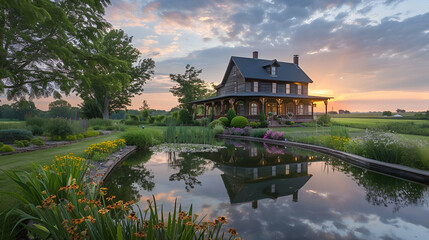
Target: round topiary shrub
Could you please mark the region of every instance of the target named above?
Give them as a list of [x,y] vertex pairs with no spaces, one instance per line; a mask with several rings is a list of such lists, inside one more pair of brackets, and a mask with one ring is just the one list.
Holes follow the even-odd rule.
[[242,116],[237,116],[233,118],[230,124],[231,127],[234,127],[243,128],[249,124],[248,120],[246,120],[248,119]]
[[0,148],[0,152],[13,152],[15,151],[13,147],[9,145],[4,145]]
[[227,127],[228,126],[230,122],[228,118],[226,117],[220,117],[218,120],[222,122],[224,127]]
[[217,120],[212,121],[208,126],[209,128],[213,129],[216,125],[220,124],[224,126],[222,122],[221,121],[217,119]]

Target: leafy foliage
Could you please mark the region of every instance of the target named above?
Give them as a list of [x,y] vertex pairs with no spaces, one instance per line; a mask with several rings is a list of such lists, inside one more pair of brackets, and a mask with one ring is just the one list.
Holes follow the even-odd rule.
[[50,116],[55,118],[56,117],[70,118],[73,116],[73,112],[74,112],[71,106],[71,104],[64,100],[60,99],[50,103],[49,106]]
[[125,139],[127,145],[134,145],[142,149],[146,149],[152,146],[160,143],[163,141],[163,137],[161,132],[157,130],[151,129],[141,129],[139,130],[127,131],[121,135],[121,138]]
[[249,125],[249,123],[247,119],[248,118],[246,118],[242,116],[237,116],[235,117],[231,120],[230,125],[232,127],[244,128],[244,127]]
[[232,108],[228,110],[226,116],[228,118],[229,122],[230,125],[232,120],[235,116],[236,118],[236,113],[234,109],[232,109]]
[[12,143],[16,140],[30,140],[33,136],[31,132],[27,130],[17,129],[3,129],[5,130],[0,130],[0,142],[7,143]]
[[67,135],[72,135],[73,133],[73,131],[70,123],[68,120],[60,118],[56,118],[48,121],[47,122],[46,130],[48,134],[52,137],[57,136],[59,136],[64,139]]
[[193,112],[192,106],[190,102],[197,100],[203,99],[214,95],[215,93],[214,89],[210,88],[209,85],[199,78],[199,74],[203,71],[202,70],[198,70],[188,64],[187,64],[185,68],[185,74],[170,74],[170,79],[177,84],[171,88],[170,91],[174,96],[178,97],[179,106],[184,109],[186,109],[189,113]]

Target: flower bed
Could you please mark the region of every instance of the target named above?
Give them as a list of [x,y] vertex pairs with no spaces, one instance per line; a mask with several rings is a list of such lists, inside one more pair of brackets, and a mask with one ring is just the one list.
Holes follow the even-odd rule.
[[125,140],[123,139],[117,139],[119,140],[110,141],[106,141],[99,143],[95,144],[91,144],[85,151],[86,154],[89,159],[97,161],[98,160],[104,160],[111,154],[115,152],[120,150],[121,148],[125,146]]

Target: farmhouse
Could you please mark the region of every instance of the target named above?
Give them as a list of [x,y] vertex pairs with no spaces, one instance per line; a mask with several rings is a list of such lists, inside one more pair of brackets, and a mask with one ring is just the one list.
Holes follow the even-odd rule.
[[196,111],[195,119],[202,118],[207,116],[213,111],[215,118],[225,116],[227,111],[232,107],[238,115],[244,116],[250,120],[258,120],[262,110],[266,116],[275,116],[279,118],[297,122],[307,122],[313,120],[313,110],[316,102],[323,102],[325,105],[325,113],[327,113],[327,108],[329,97],[313,96],[308,96],[308,90],[309,84],[313,82],[300,67],[298,63],[299,59],[298,55],[293,55],[293,63],[283,62],[275,60],[258,59],[258,51],[254,51],[253,58],[238,57],[234,56],[231,57],[221,84],[215,87],[217,91],[217,96],[192,102],[194,109],[200,108],[204,111]]

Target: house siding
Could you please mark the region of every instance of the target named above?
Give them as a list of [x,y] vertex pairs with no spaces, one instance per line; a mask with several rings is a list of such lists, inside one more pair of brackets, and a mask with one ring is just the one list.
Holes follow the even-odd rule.
[[218,95],[219,96],[227,95],[229,94],[233,94],[234,92],[235,82],[237,82],[238,91],[236,92],[242,92],[246,91],[246,86],[244,77],[242,76],[238,70],[234,70],[235,65],[230,72],[226,82],[225,81],[225,85],[223,87],[219,88]]

